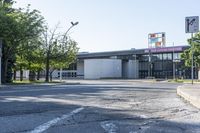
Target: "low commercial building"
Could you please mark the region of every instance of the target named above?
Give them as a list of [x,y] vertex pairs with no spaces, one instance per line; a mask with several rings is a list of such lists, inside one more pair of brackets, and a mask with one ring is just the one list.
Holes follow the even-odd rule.
[[[186,46],[177,46],[175,47],[169,47],[145,49],[134,49],[119,51],[101,52],[89,53],[85,52],[83,53],[79,53],[78,56],[77,63],[73,64],[73,69],[64,71],[62,75],[68,75],[69,78],[71,75],[75,78],[93,79],[112,78],[134,79],[151,78],[164,78],[171,79],[175,77],[178,78],[184,78],[188,79],[191,78],[191,68],[185,68],[183,59],[181,61],[180,54],[186,49],[190,47]],[[198,78],[198,73],[194,68],[195,78]],[[70,71],[73,71],[73,74],[70,74]]]

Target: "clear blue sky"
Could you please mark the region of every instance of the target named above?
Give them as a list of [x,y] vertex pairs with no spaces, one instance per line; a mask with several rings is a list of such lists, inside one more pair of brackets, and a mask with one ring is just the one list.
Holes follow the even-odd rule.
[[17,0],[16,7],[24,7],[28,4],[31,4],[31,8],[38,9],[45,18],[50,26],[52,27],[60,21],[62,28],[66,29],[70,27],[70,21],[79,21],[79,25],[78,25],[71,30],[70,36],[79,43],[80,51],[87,51],[91,52],[102,51],[107,51],[122,50],[134,48],[146,48],[148,45],[148,33],[161,32],[166,32],[166,41],[168,46],[172,46],[172,41],[177,45],[187,45],[186,39],[191,36],[185,33],[185,16],[200,16],[200,0]]

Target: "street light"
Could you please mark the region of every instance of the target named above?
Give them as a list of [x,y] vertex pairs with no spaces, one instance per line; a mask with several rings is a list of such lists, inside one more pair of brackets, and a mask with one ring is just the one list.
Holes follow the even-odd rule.
[[71,26],[69,28],[65,33],[64,36],[64,40],[66,38],[69,31],[75,26],[79,24],[79,22],[74,22],[76,23],[72,22],[71,21]]
[[[79,24],[78,20],[77,22],[73,23],[75,22],[71,22],[71,25],[65,33],[63,39],[63,43],[66,38],[66,42],[67,40],[67,35],[70,30],[75,26]],[[62,68],[60,68],[60,81],[62,81]]]

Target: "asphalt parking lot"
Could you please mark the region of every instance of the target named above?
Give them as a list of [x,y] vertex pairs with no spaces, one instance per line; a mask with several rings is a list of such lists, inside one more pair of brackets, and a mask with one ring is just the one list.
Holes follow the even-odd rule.
[[125,80],[99,80],[97,81],[75,81],[81,84],[51,84],[29,85],[22,85],[18,86],[14,85],[0,87],[0,133],[79,133],[200,133],[200,111],[176,95],[176,87],[182,84],[161,82],[137,82]]

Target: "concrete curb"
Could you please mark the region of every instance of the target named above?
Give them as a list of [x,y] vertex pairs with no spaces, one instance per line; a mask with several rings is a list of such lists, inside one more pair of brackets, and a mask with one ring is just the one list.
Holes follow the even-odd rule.
[[179,86],[177,89],[177,95],[181,96],[183,98],[187,101],[189,102],[196,107],[200,109],[200,87],[198,88],[196,88],[192,86]]

